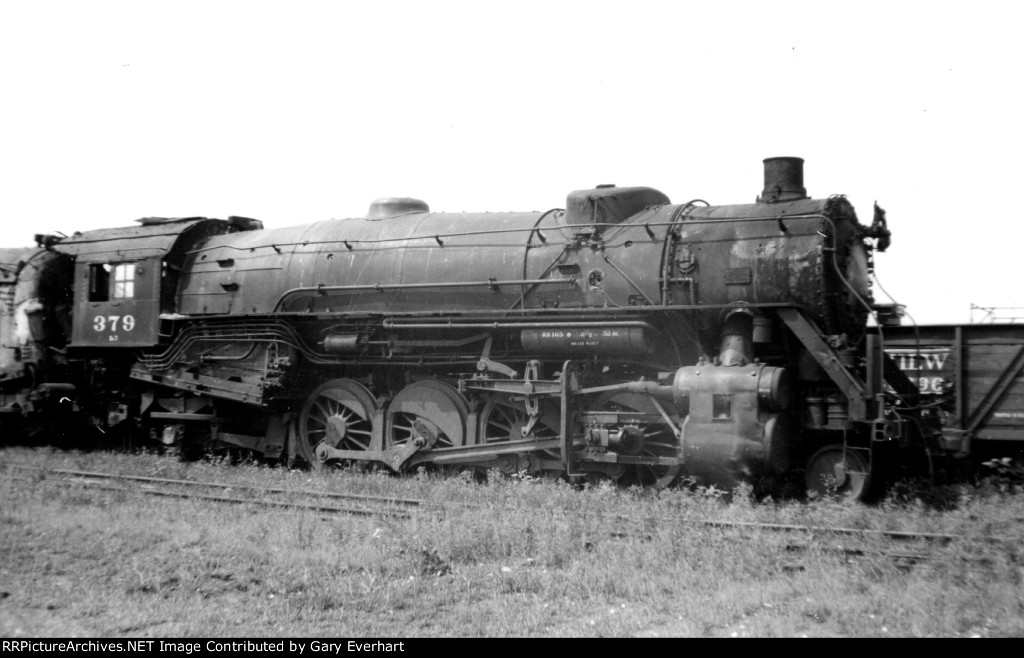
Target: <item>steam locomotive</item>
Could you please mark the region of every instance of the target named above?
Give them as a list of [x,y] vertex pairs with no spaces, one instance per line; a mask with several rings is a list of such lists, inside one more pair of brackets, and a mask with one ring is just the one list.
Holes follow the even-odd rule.
[[764,160],[764,189],[753,204],[715,206],[698,199],[677,205],[655,188],[603,186],[569,193],[565,208],[538,212],[462,214],[433,213],[421,199],[391,198],[373,201],[366,216],[271,230],[250,218],[143,218],[134,227],[38,236],[34,250],[0,250],[0,419],[6,432],[54,433],[82,442],[93,436],[148,440],[193,451],[231,445],[271,459],[299,460],[313,466],[363,463],[401,472],[424,464],[667,486],[682,476],[727,489],[742,480],[803,476],[810,492],[862,498],[896,466],[942,441],[917,410],[917,389],[884,352],[881,331],[893,308],[875,304],[870,289],[874,253],[886,250],[891,237],[880,207],[870,227],[861,224],[845,196],[810,199],[803,185],[803,159],[786,157]]

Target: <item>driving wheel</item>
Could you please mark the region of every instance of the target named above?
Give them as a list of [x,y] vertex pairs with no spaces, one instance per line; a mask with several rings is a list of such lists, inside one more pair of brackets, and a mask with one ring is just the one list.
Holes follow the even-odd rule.
[[297,452],[311,467],[320,467],[333,460],[320,447],[324,446],[340,450],[359,451],[369,451],[373,430],[373,415],[376,408],[374,397],[367,388],[357,381],[346,379],[335,379],[325,383],[312,392],[303,406],[299,420]]

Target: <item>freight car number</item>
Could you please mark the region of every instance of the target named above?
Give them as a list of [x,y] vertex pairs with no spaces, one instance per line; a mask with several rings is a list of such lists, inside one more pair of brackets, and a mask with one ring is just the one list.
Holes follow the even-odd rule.
[[118,336],[116,332],[120,330],[126,332],[130,332],[134,330],[136,322],[134,317],[131,315],[118,316],[120,315],[112,315],[106,316],[98,315],[94,317],[93,327],[96,332],[102,332],[109,331],[113,333],[108,337],[110,342],[118,342]]

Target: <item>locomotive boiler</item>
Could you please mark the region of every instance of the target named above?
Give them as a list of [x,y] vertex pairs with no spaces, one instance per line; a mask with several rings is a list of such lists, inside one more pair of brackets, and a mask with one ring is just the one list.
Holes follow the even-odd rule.
[[605,186],[569,193],[564,209],[510,213],[438,213],[416,198],[375,200],[366,216],[271,230],[251,218],[146,218],[135,227],[39,238],[39,249],[8,255],[0,291],[3,338],[0,419],[59,432],[98,432],[198,449],[231,446],[312,465],[363,463],[400,471],[426,464],[666,486],[683,476],[727,488],[742,480],[804,474],[809,489],[860,498],[904,452],[925,448],[929,439],[909,420],[916,390],[883,352],[879,329],[866,321],[875,310],[870,284],[874,255],[890,242],[883,212],[864,227],[845,197],[807,198],[800,158],[765,159],[765,185],[754,204],[714,206],[699,199],[676,205],[654,188]]

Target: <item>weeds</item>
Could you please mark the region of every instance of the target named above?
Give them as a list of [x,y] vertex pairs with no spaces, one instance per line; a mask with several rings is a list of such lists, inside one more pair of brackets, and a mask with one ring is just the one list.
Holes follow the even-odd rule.
[[[657,492],[596,482],[577,486],[520,473],[506,476],[491,472],[482,485],[473,471],[444,476],[426,471],[404,479],[351,468],[333,472],[305,472],[246,463],[230,466],[210,460],[183,464],[166,455],[72,455],[54,452],[15,455],[49,467],[120,472],[316,491],[336,491],[468,503],[400,521],[269,511],[119,494],[115,499],[93,490],[52,488],[46,481],[0,480],[5,503],[0,524],[0,545],[5,549],[5,597],[0,599],[0,635],[13,636],[17,627],[39,636],[58,628],[76,635],[421,635],[470,636],[719,635],[723,636],[1023,634],[1021,496],[998,484],[943,489],[951,504],[935,504],[923,484],[896,489],[878,506],[848,505],[829,499],[803,503],[782,503],[760,497],[757,487],[743,486],[731,491],[695,486]],[[707,525],[709,521],[743,522],[937,532],[969,536],[967,544],[916,565],[897,564],[883,557],[847,560],[837,537],[754,532]],[[27,609],[51,615],[19,626]],[[1011,550],[992,540],[1011,538]]]
[[1003,457],[986,461],[981,465],[984,470],[981,477],[980,487],[987,488],[1005,494],[1015,494],[1024,492],[1024,461],[1020,458]]

